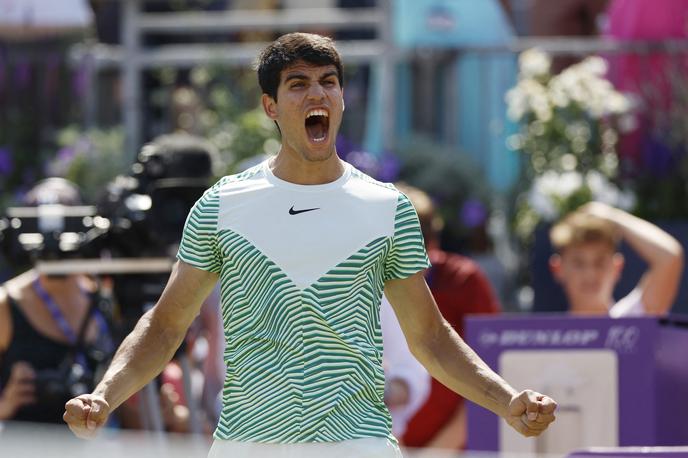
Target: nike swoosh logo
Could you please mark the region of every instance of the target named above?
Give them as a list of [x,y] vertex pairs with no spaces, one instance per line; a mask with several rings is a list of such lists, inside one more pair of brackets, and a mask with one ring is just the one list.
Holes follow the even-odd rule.
[[299,210],[294,210],[294,207],[292,206],[289,211],[289,214],[292,215],[296,215],[301,213],[308,212],[320,209],[318,208],[314,208]]

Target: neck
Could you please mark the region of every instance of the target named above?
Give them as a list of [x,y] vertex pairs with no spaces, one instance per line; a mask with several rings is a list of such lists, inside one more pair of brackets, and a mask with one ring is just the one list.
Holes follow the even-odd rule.
[[269,162],[269,166],[273,174],[280,179],[291,183],[305,185],[316,185],[329,183],[337,180],[343,174],[345,169],[344,164],[335,151],[331,156],[324,160],[320,161],[309,161],[295,158],[287,153],[282,149],[276,157]]
[[569,298],[569,312],[575,315],[608,315],[612,303],[608,301],[598,300],[591,300],[588,298]]

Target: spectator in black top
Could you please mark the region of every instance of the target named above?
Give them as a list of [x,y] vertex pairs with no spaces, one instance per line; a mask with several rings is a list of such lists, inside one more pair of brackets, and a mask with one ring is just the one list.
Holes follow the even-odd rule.
[[[46,276],[32,269],[0,285],[0,421],[9,420],[51,423],[61,423],[64,403],[77,391],[92,389],[89,375],[95,370],[96,362],[89,351],[97,341],[103,344],[109,335],[104,317],[97,311],[92,313],[89,291],[94,284],[84,275]],[[59,178],[50,178],[41,182],[30,191],[25,205],[53,204],[72,205],[80,204],[79,191],[69,182]],[[74,350],[81,327],[85,321],[85,350]]]

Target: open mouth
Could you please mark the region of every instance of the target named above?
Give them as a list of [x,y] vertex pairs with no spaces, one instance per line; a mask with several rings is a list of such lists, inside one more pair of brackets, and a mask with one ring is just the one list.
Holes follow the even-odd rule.
[[305,126],[309,139],[313,142],[317,143],[325,141],[328,137],[329,125],[329,117],[327,111],[320,109],[316,109],[308,112],[306,116]]

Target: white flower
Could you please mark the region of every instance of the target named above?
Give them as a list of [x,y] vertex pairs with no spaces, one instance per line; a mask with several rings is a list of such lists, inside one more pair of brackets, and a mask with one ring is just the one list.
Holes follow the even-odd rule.
[[537,49],[530,49],[521,53],[519,57],[519,66],[521,74],[523,78],[537,78],[549,75],[551,64],[551,59],[549,55]]
[[559,76],[555,76],[549,81],[548,87],[550,99],[553,105],[557,107],[563,108],[569,105],[570,101],[570,97],[563,84]]
[[627,112],[631,109],[631,103],[629,99],[624,95],[618,92],[614,91],[608,95],[607,100],[607,112],[615,114],[623,114]]
[[605,108],[602,100],[596,99],[592,99],[588,101],[586,109],[590,115],[593,119],[599,119],[606,114]]
[[589,188],[594,200],[627,210],[633,208],[635,204],[635,195],[629,191],[622,191],[603,174],[597,171],[590,171],[584,177],[576,171],[567,171],[559,174],[551,169],[536,178],[528,194],[528,202],[530,206],[542,220],[552,221],[561,216],[559,207],[562,201],[565,201],[584,187]]
[[546,90],[544,86],[535,80],[531,79],[523,79],[518,82],[516,86],[508,91],[504,97],[508,106],[508,116],[515,121],[519,121],[526,114],[531,112],[535,114],[538,119],[542,121],[547,121],[551,119],[552,114],[552,110]]
[[524,138],[523,140],[523,135],[519,134],[512,134],[507,138],[506,143],[507,147],[511,150],[515,151],[520,150],[523,146]]
[[552,170],[548,170],[541,175],[535,178],[533,185],[533,188],[537,193],[545,195],[555,195],[559,187],[559,181],[560,177],[558,173]]
[[580,173],[574,171],[562,173],[559,177],[558,184],[558,192],[557,194],[561,197],[565,198],[569,196],[581,188],[583,180]]
[[559,215],[557,210],[550,196],[539,192],[535,187],[530,190],[528,197],[528,203],[533,210],[542,218],[549,221],[556,219]]
[[565,92],[568,96],[570,98],[579,103],[583,101],[585,97],[582,88],[581,81],[582,77],[579,70],[574,66],[573,66],[566,69],[552,79],[550,84],[556,86],[560,86],[561,90]]
[[626,210],[630,210],[635,206],[636,200],[634,193],[629,190],[621,190],[605,176],[601,173],[597,171],[591,171],[586,174],[586,184],[591,191],[594,200],[600,201],[613,206]]
[[603,193],[604,189],[610,185],[610,184],[604,175],[599,172],[595,171],[591,171],[586,174],[586,183],[592,192],[593,196],[597,196]]
[[632,107],[632,103],[627,97],[615,90],[612,84],[602,76],[606,73],[606,63],[603,59],[596,57],[591,57],[578,64],[573,65],[552,78],[548,84],[548,94],[552,104],[558,107],[566,107],[571,100],[578,104],[594,119],[598,119],[609,114],[621,114],[629,111]]
[[551,116],[551,109],[545,86],[534,80],[530,79],[528,80],[523,80],[520,85],[522,86],[526,94],[530,109],[532,111],[536,114],[537,118],[543,121],[547,121]]
[[536,193],[553,197],[566,198],[579,189],[583,185],[583,180],[580,173],[574,171],[559,173],[552,170],[548,170],[534,180],[533,189]]
[[606,75],[608,68],[607,62],[602,58],[598,56],[592,56],[588,57],[578,64],[584,71],[596,76],[601,77]]
[[577,172],[570,172],[558,173],[552,170],[548,170],[535,179],[528,195],[528,203],[539,216],[545,220],[552,221],[560,216],[557,201],[565,200],[572,194],[580,189],[583,184],[582,176]]
[[538,120],[544,122],[550,121],[552,118],[552,108],[549,102],[546,98],[540,98],[532,100],[532,108]]
[[505,99],[507,106],[507,114],[510,119],[514,121],[520,121],[522,117],[526,114],[529,108],[527,97],[524,91],[517,85],[517,86],[506,92]]
[[581,82],[588,93],[589,97],[595,100],[604,101],[604,99],[611,96],[616,93],[611,83],[607,80],[598,78],[588,74],[587,73]]

